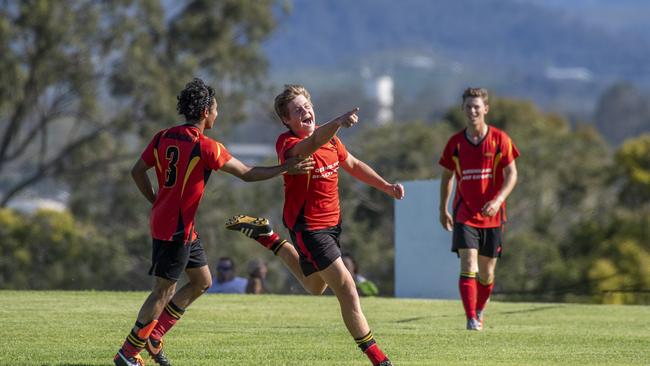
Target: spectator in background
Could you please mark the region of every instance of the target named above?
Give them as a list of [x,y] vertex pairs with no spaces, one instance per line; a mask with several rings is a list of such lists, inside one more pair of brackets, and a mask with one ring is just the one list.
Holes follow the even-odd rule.
[[268,270],[266,262],[262,259],[252,259],[248,264],[248,281],[246,287],[245,292],[249,294],[262,294],[268,292],[265,281]]
[[248,282],[246,278],[235,276],[235,264],[231,257],[224,256],[219,259],[216,266],[216,277],[213,284],[207,292],[210,293],[245,293]]
[[363,276],[358,273],[358,266],[355,259],[348,253],[342,254],[342,259],[345,266],[350,272],[352,275],[356,285],[357,291],[360,296],[377,296],[379,293],[377,286],[372,282],[368,280]]

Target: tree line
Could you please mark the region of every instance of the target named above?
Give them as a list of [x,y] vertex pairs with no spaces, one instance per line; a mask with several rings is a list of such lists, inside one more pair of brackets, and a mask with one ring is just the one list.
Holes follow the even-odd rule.
[[[177,121],[174,95],[193,75],[200,75],[218,89],[221,115],[215,135],[222,141],[231,126],[244,118],[245,105],[265,95],[266,62],[258,46],[275,27],[274,14],[282,4],[271,1],[186,1],[169,15],[159,1],[78,1],[67,3],[32,0],[0,3],[0,45],[3,74],[0,78],[0,206],[4,206],[19,193],[43,180],[64,185],[70,189],[69,209],[62,213],[42,211],[30,215],[0,208],[0,289],[146,289],[150,256],[148,205],[132,183],[128,171],[153,132]],[[612,147],[591,125],[571,124],[563,116],[542,112],[531,102],[503,98],[492,101],[488,122],[509,132],[523,154],[518,161],[519,183],[509,200],[508,249],[498,269],[496,294],[506,299],[624,303],[648,303],[650,284],[650,135],[640,135]],[[300,292],[299,287],[268,252],[240,235],[224,230],[223,224],[230,215],[245,213],[269,216],[281,233],[282,180],[243,185],[218,172],[210,181],[196,222],[212,264],[219,256],[230,255],[241,263],[254,256],[266,258],[270,266],[269,288],[277,292]],[[380,127],[365,126],[344,138],[350,150],[390,180],[432,179],[441,176],[437,161],[447,138],[464,124],[460,109],[452,106],[442,118],[428,121],[403,121]],[[393,203],[381,194],[342,175],[341,193],[344,224],[343,246],[356,257],[364,273],[378,284],[383,295],[393,294]]]
[[[613,151],[595,130],[586,126],[571,127],[562,117],[542,113],[530,102],[502,99],[491,102],[490,122],[510,133],[522,153],[518,162],[520,182],[509,200],[509,218],[506,254],[502,259],[496,293],[506,299],[528,299],[552,301],[586,301],[616,303],[647,303],[650,282],[650,134],[630,139]],[[128,166],[123,166],[110,176],[100,177],[90,173],[73,186],[70,211],[63,213],[42,211],[32,215],[25,215],[6,209],[0,211],[0,237],[3,252],[0,279],[3,288],[142,289],[146,287],[145,273],[149,262],[148,207],[128,177]],[[253,255],[268,259],[272,269],[271,288],[278,293],[299,291],[271,255],[248,239],[224,230],[223,223],[230,215],[244,212],[269,216],[279,226],[282,207],[280,179],[246,186],[222,175],[213,177],[199,213],[197,225],[212,259],[227,253],[242,262]],[[398,123],[382,127],[366,128],[348,142],[350,150],[370,163],[392,181],[437,178],[441,172],[436,163],[447,137],[461,126],[462,118],[458,108],[452,108],[443,121]],[[354,254],[367,276],[375,280],[385,295],[391,295],[393,283],[393,201],[342,174],[341,194],[344,225],[342,241],[345,250]]]

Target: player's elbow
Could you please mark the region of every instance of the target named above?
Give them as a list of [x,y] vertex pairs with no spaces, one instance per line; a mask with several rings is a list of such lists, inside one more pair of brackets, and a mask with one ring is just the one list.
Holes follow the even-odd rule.
[[253,182],[258,180],[255,175],[247,173],[239,176],[240,179],[245,182]]
[[132,178],[137,181],[140,178],[145,175],[146,175],[146,172],[149,168],[140,158],[133,166],[130,173]]
[[518,178],[518,174],[516,169],[512,169],[508,174],[507,178],[511,183],[514,186],[517,182]]
[[134,181],[137,182],[142,179],[143,175],[146,174],[141,168],[136,165],[131,170],[131,176]]
[[256,168],[254,167],[243,166],[241,169],[238,169],[228,172],[245,182],[251,182],[257,180],[256,177]]

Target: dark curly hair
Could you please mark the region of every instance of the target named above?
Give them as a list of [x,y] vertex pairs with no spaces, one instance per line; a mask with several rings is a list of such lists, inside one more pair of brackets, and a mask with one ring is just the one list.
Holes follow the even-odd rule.
[[185,87],[177,97],[177,110],[179,114],[184,115],[187,121],[192,122],[198,122],[201,118],[201,113],[206,109],[210,109],[214,100],[215,92],[213,88],[207,85],[199,78],[194,78],[191,82],[187,83]]

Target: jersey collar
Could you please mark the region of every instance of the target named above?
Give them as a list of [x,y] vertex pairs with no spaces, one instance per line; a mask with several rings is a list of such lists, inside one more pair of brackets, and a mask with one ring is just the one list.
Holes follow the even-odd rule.
[[487,125],[488,129],[486,133],[479,141],[475,143],[468,137],[467,133],[467,129],[466,127],[463,131],[463,135],[469,144],[475,146],[480,146],[490,133],[491,129],[490,125]]

